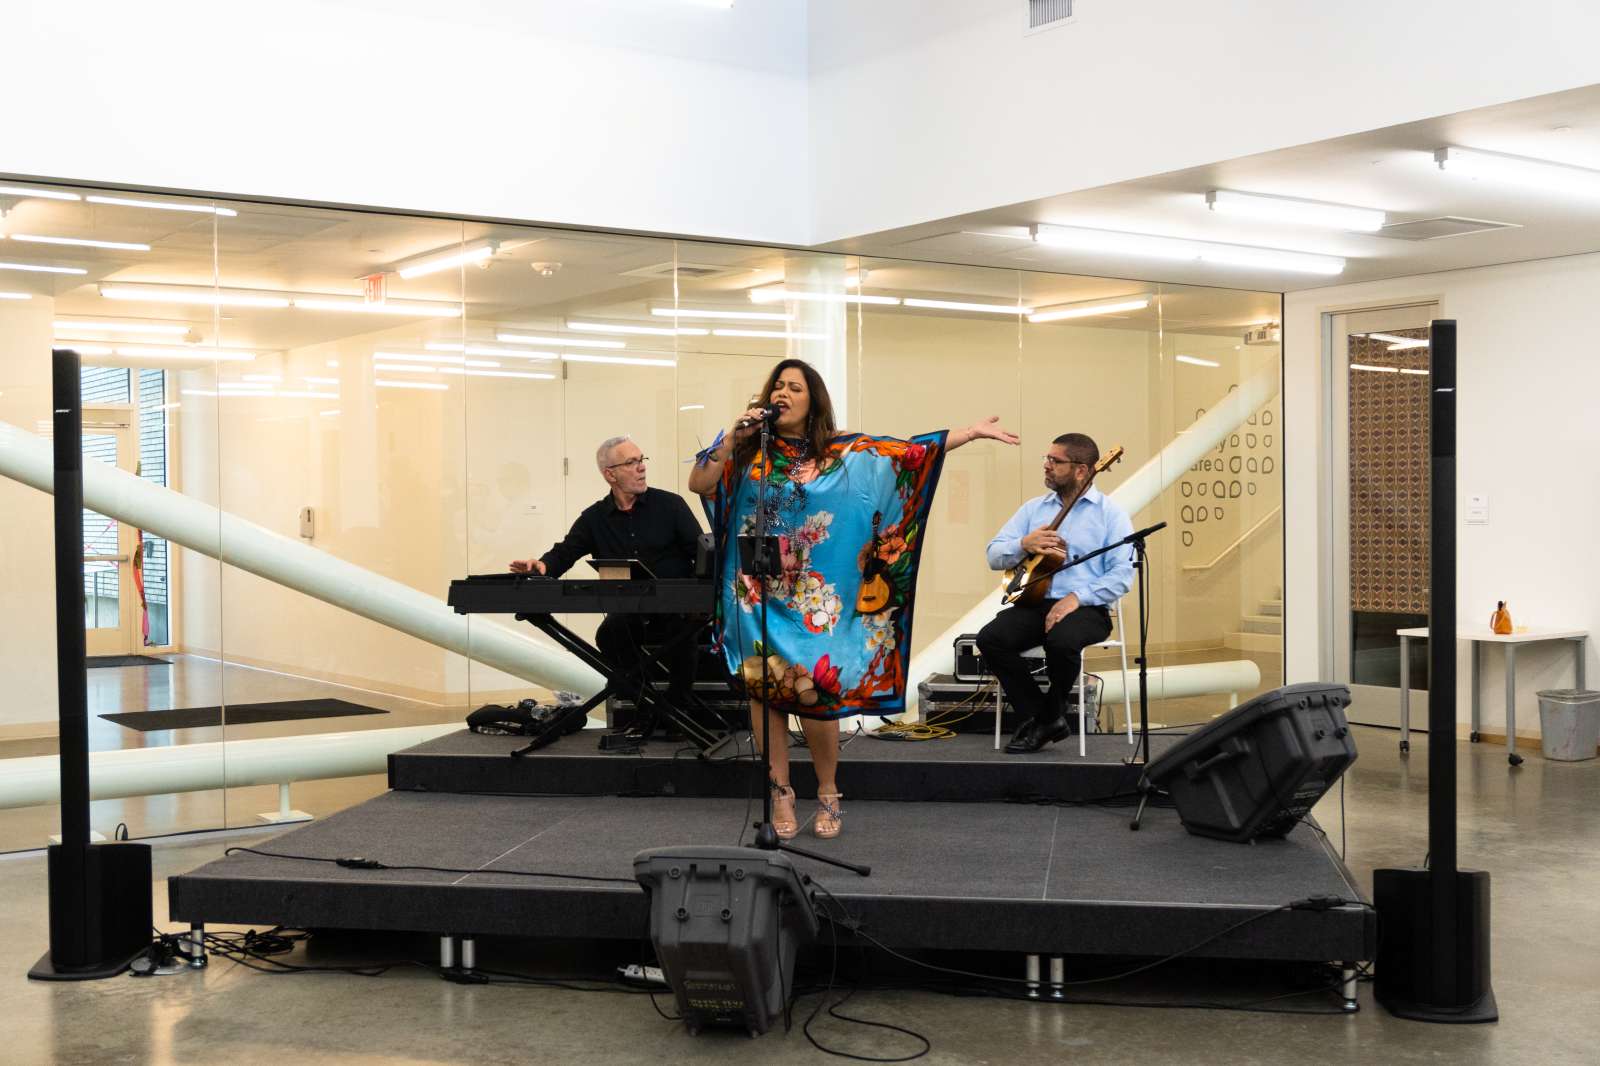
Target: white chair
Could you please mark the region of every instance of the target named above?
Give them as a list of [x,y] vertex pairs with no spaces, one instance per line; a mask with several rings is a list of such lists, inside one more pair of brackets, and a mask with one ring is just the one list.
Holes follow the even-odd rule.
[[[1085,653],[1092,648],[1118,648],[1120,653],[1125,725],[1129,743],[1135,743],[1131,722],[1131,695],[1128,683],[1128,666],[1126,645],[1123,638],[1120,601],[1108,607],[1113,624],[1112,636],[1103,641],[1085,648]],[[1079,747],[1081,757],[1086,757],[1086,681],[1085,672],[1080,664],[1078,679]],[[1004,704],[1004,692],[997,684],[996,689],[994,747],[999,751],[1002,745],[1002,720]],[[1045,653],[1041,646],[1022,652],[1025,658],[1044,660]]]

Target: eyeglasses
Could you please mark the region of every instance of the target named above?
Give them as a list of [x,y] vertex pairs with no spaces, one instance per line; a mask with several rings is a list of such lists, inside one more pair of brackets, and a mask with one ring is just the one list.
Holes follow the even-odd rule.
[[613,469],[622,468],[634,469],[648,461],[649,457],[642,455],[622,462],[609,465],[605,469],[609,470]]
[[1089,466],[1090,464],[1084,461],[1068,459],[1062,459],[1049,455],[1042,456],[1043,461],[1053,467],[1063,465],[1078,465]]

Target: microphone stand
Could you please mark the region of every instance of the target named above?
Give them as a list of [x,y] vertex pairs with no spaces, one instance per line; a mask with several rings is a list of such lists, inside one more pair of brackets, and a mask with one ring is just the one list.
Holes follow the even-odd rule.
[[[870,875],[870,866],[823,855],[785,843],[779,838],[772,822],[770,707],[770,675],[768,647],[768,602],[772,578],[781,576],[781,551],[777,537],[768,533],[768,514],[765,506],[768,483],[766,464],[770,460],[771,415],[761,420],[759,452],[762,460],[762,475],[758,480],[755,529],[753,535],[738,535],[739,562],[745,572],[759,580],[761,590],[760,621],[762,674],[760,735],[763,760],[753,770],[764,778],[758,783],[763,796],[762,819],[756,824],[755,847],[767,851],[782,851],[851,871],[863,877]],[[789,742],[786,729],[781,737],[784,743]],[[752,736],[756,727],[752,721]]]

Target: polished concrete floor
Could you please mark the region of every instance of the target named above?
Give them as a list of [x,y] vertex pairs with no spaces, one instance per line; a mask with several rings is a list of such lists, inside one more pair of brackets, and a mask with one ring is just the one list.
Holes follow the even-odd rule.
[[[1503,1020],[1493,1026],[1432,1026],[1393,1019],[1372,1001],[1370,985],[1362,987],[1360,1012],[1352,1016],[1312,1016],[1025,1003],[953,998],[923,992],[860,993],[846,1010],[919,1030],[934,1042],[929,1063],[1014,1062],[1306,1062],[1591,1063],[1600,1057],[1600,817],[1600,762],[1553,763],[1532,755],[1519,770],[1508,769],[1501,747],[1459,745],[1462,863],[1494,874],[1494,981]],[[21,976],[47,944],[43,859],[36,854],[0,858],[0,1017],[6,1018],[4,1061],[31,1063],[505,1063],[816,1062],[824,1059],[797,1030],[753,1040],[721,1033],[690,1037],[637,998],[524,987],[462,987],[415,968],[372,979],[340,975],[265,976],[222,962],[204,972],[76,985],[35,985]],[[1349,863],[1365,884],[1376,866],[1415,864],[1425,852],[1426,741],[1419,737],[1409,760],[1399,757],[1393,732],[1358,729],[1359,760],[1348,776],[1343,827],[1337,790],[1316,812],[1335,840],[1347,829]],[[157,915],[165,916],[164,877],[214,858],[231,840],[203,840],[157,847]],[[822,1039],[860,1054],[888,1056],[911,1050],[906,1040],[828,1022]],[[1238,991],[1226,976],[1188,970],[1189,989],[1164,986],[1164,992],[1224,1000]],[[346,785],[349,802],[368,794],[369,781]]]

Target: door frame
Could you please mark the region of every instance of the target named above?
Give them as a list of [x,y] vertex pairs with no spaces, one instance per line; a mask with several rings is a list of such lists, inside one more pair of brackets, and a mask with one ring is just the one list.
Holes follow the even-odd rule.
[[[136,654],[143,649],[141,643],[136,640],[137,618],[133,597],[132,560],[136,548],[135,531],[128,523],[117,521],[117,550],[113,555],[92,557],[85,551],[84,562],[99,561],[115,562],[118,579],[118,625],[114,628],[85,628],[86,653],[91,656]],[[137,463],[139,452],[138,406],[131,404],[91,404],[82,408],[81,427],[84,434],[112,435],[117,441],[117,469],[132,474]]]

